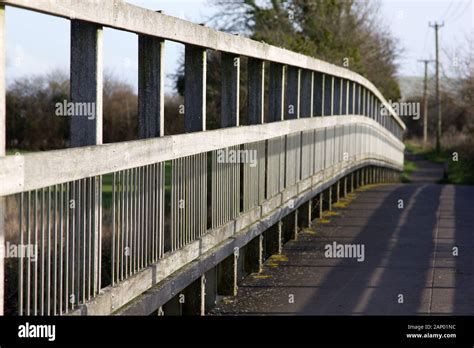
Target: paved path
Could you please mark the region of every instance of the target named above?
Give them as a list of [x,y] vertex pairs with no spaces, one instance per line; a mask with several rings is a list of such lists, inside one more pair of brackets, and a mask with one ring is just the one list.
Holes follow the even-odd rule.
[[435,182],[442,178],[444,173],[444,170],[442,165],[427,161],[420,155],[411,154],[406,152],[405,155],[405,159],[417,163],[418,169],[410,175],[410,181],[413,182],[420,183]]
[[[326,217],[325,223],[317,222],[313,229],[300,233],[298,240],[286,244],[281,255],[273,257],[266,262],[264,270],[261,274],[248,276],[239,287],[239,294],[235,297],[227,298],[212,313],[216,315],[235,314],[255,314],[352,315],[369,314],[378,315],[433,314],[474,314],[474,186],[439,185],[425,181],[436,181],[436,175],[423,175],[424,179],[412,184],[378,185],[364,188],[348,198],[349,205],[334,210],[337,215]],[[325,246],[334,242],[344,244],[358,244],[364,246],[365,261],[360,262],[352,258],[331,259],[324,256]],[[398,209],[398,199],[404,200],[404,209]],[[458,247],[458,256],[453,256],[453,247]],[[399,302],[402,294],[404,303]]]

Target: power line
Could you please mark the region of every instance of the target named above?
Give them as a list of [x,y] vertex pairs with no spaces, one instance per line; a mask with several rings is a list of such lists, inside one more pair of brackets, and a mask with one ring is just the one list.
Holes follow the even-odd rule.
[[473,2],[469,1],[459,14],[454,18],[450,19],[451,21],[455,21],[461,17],[463,15],[464,15],[466,10],[472,3]]
[[449,12],[449,11],[452,6],[454,2],[454,0],[450,2],[448,7],[444,14],[441,18],[441,19],[445,20]]
[[425,30],[424,42],[423,46],[422,53],[425,51],[428,37],[429,28],[427,27]]
[[[451,14],[449,17],[444,19],[444,20],[449,21],[451,21],[458,18],[460,15],[464,14],[464,12],[470,4],[472,2],[469,0],[464,8],[461,6],[463,6],[463,2],[461,1],[458,2],[458,6],[456,8]],[[461,10],[460,12],[458,11]]]

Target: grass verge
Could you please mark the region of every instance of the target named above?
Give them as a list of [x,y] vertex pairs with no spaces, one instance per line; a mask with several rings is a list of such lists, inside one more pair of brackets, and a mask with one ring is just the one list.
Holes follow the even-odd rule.
[[[471,151],[464,151],[464,149],[444,149],[440,152],[437,152],[433,147],[424,147],[418,144],[408,142],[405,144],[408,151],[414,154],[421,155],[427,160],[435,163],[448,165],[448,175],[439,181],[439,183],[448,184],[457,184],[470,185],[474,184],[474,172],[472,163],[474,162],[474,158],[471,158]],[[457,153],[457,160],[454,160],[454,153]],[[405,167],[407,167],[407,163],[405,163]],[[403,179],[403,173],[402,175],[402,181]]]

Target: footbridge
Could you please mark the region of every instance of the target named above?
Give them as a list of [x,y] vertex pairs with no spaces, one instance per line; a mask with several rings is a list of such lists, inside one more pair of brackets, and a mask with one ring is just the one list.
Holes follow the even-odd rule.
[[[203,315],[212,309],[222,296],[236,295],[240,281],[247,275],[261,270],[264,260],[280,250],[286,241],[297,238],[301,229],[343,195],[366,183],[397,181],[404,162],[404,146],[401,140],[405,125],[373,84],[363,77],[347,69],[313,58],[128,4],[118,0],[50,1],[6,0],[0,2],[0,243],[6,246],[0,265],[0,312],[6,315]],[[70,102],[94,104],[96,118],[71,117],[70,148],[52,151],[6,155],[5,58],[5,8],[12,6],[70,20]],[[139,64],[138,68],[139,140],[104,144],[101,136],[108,131],[103,125],[102,111],[103,75],[103,27],[130,32],[137,35]],[[185,45],[184,134],[164,135],[164,52],[167,40]],[[206,83],[207,55],[210,50],[220,55],[221,83],[221,115],[209,115],[206,110]],[[12,245],[25,251],[31,246],[37,252],[19,257],[7,257]],[[206,130],[206,117],[220,117],[220,129]]]

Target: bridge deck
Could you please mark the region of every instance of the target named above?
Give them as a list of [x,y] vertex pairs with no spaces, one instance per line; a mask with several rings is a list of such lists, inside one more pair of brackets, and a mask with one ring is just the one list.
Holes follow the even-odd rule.
[[[274,256],[267,260],[263,273],[248,276],[239,287],[239,294],[234,298],[227,298],[212,312],[217,315],[234,314],[279,314],[334,315],[370,314],[376,315],[443,314],[474,314],[474,275],[471,268],[474,263],[474,216],[469,202],[474,194],[474,187],[445,185],[415,182],[411,184],[399,185],[374,185],[357,191],[334,210],[334,215],[315,222],[313,229],[300,233],[297,241],[287,243],[281,255]],[[334,243],[361,244],[365,245],[365,261],[359,262],[354,258],[331,259],[324,256],[325,245]],[[397,209],[398,199],[404,199],[404,209]],[[453,247],[458,247],[459,255],[453,257]],[[403,304],[399,303],[399,294],[403,295]],[[425,172],[423,181],[430,179]],[[440,172],[432,171],[435,176]]]

